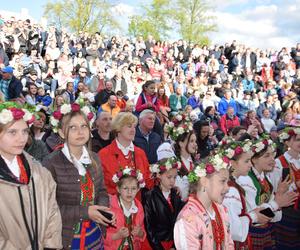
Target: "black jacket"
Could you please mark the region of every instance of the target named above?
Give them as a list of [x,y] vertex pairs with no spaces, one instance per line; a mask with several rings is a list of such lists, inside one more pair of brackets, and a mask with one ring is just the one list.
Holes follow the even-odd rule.
[[179,194],[178,196],[175,189],[171,189],[171,201],[173,208],[173,213],[170,207],[161,190],[159,186],[155,186],[152,190],[148,191],[145,196],[144,206],[145,220],[145,226],[147,233],[148,240],[150,244],[154,250],[164,250],[160,242],[163,241],[169,241],[173,240],[173,231],[176,219],[180,211],[183,207],[185,203],[181,201]]
[[[9,82],[8,90],[8,94],[9,100],[11,100],[20,97],[22,93],[23,86],[20,80],[19,80],[14,76],[13,75]],[[0,74],[0,76],[0,81],[2,78]]]

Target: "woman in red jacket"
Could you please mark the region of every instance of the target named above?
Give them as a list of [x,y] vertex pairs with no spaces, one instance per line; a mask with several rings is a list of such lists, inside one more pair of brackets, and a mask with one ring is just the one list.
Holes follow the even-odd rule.
[[109,145],[98,152],[99,157],[100,157],[103,169],[105,185],[108,193],[113,195],[117,193],[116,186],[111,180],[113,176],[116,172],[122,168],[127,167],[135,168],[140,170],[144,177],[146,182],[146,187],[150,188],[152,186],[151,173],[150,175],[149,164],[147,158],[143,150],[133,145],[133,141],[135,136],[135,128],[137,124],[137,119],[132,113],[126,112],[119,113],[114,119],[112,126],[114,131],[116,134],[116,139]]
[[237,126],[240,126],[240,122],[237,116],[235,115],[234,114],[234,108],[232,107],[228,107],[227,112],[227,113],[222,116],[220,120],[220,125],[221,129],[225,135],[228,135],[229,131],[233,128]]

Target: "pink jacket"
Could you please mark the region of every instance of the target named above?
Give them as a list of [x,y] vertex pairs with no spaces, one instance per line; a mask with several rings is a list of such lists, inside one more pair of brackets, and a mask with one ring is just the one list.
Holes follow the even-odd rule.
[[[174,231],[174,237],[175,245],[177,250],[209,250],[214,249],[214,241],[212,227],[210,220],[210,218],[204,209],[204,208],[198,205],[199,203],[195,198],[190,196],[187,203],[178,216],[175,226]],[[229,219],[225,208],[221,205],[216,204],[221,216],[223,222],[224,228],[225,238],[222,249],[227,250],[234,250],[234,244],[231,238],[229,227]]]
[[[104,240],[104,249],[109,250],[117,250],[120,245],[122,241],[121,239],[117,240],[112,240],[112,235],[116,233],[121,227],[125,226],[125,223],[123,211],[119,204],[117,195],[112,195],[114,196],[110,196],[110,206],[111,210],[115,213],[116,219],[116,228],[110,227],[107,228],[106,237]],[[144,213],[143,208],[140,202],[136,199],[134,201],[138,209],[138,210],[137,214],[133,217],[135,217],[134,222],[134,226],[138,226],[137,225],[141,226],[144,233],[144,237],[142,239],[138,237],[134,237],[133,241],[134,247],[135,250],[140,250],[141,248],[141,244],[146,238],[146,232],[144,226]]]

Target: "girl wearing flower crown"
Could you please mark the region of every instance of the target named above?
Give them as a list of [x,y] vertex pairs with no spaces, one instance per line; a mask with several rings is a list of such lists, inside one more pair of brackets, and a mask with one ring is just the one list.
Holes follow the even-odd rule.
[[86,146],[90,138],[90,125],[94,119],[94,115],[91,109],[87,106],[81,106],[76,103],[71,104],[63,104],[59,110],[55,111],[50,119],[53,129],[58,131],[59,135],[65,140],[63,147],[59,150],[51,154],[48,159],[44,160],[44,165],[48,168],[57,184],[56,197],[60,208],[63,225],[63,245],[64,249],[103,249],[103,243],[102,230],[99,225],[106,226],[114,223],[114,217],[109,219],[102,215],[102,211],[112,214],[108,207],[108,196],[104,185],[102,169],[98,158],[96,154],[91,152]]
[[265,224],[271,219],[259,212],[262,208],[257,208],[252,211],[247,212],[245,196],[245,192],[243,188],[238,184],[237,179],[241,176],[247,176],[252,166],[251,159],[253,154],[251,150],[252,144],[251,140],[247,140],[243,142],[239,142],[229,141],[228,144],[223,147],[222,153],[229,158],[232,170],[229,180],[228,184],[229,186],[229,190],[224,199],[223,204],[228,210],[230,222],[231,235],[235,245],[235,249],[240,250],[245,250],[252,249],[251,239],[248,233],[249,231],[249,226],[253,223]]
[[[287,127],[280,133],[279,137],[281,141],[285,143],[288,149],[283,155],[279,156],[276,160],[276,165],[274,169],[270,174],[270,177],[276,191],[278,191],[278,184],[282,181],[286,185],[279,188],[283,188],[282,192],[291,191],[295,191],[300,193],[300,127]],[[287,207],[282,209],[282,217],[281,221],[276,223],[275,228],[276,236],[276,249],[300,249],[300,200],[299,195],[294,205],[294,206]]]
[[229,178],[228,164],[229,160],[224,158],[224,160],[218,153],[206,163],[202,163],[196,166],[193,171],[189,174],[189,180],[191,184],[191,194],[187,203],[178,215],[174,230],[174,238],[176,249],[180,250],[193,249],[204,249],[209,250],[214,249],[218,250],[225,249],[227,250],[235,248],[230,234],[228,217],[225,208],[221,204],[228,189],[227,183]]
[[253,249],[262,250],[271,249],[275,249],[274,222],[280,221],[282,216],[281,208],[288,206],[294,203],[295,199],[297,198],[297,194],[293,192],[283,193],[280,187],[275,196],[274,188],[266,174],[267,173],[273,170],[274,166],[275,166],[273,142],[265,138],[261,138],[253,143],[252,150],[254,154],[251,159],[253,166],[249,172],[248,176],[240,176],[237,181],[244,190],[245,192],[247,211],[248,213],[259,207],[267,210],[260,210],[260,213],[267,212],[265,215],[270,218],[268,223],[260,224],[254,224],[250,225],[249,232],[251,239]]
[[33,123],[34,117],[30,111],[12,102],[0,103],[0,200],[1,204],[0,209],[0,249],[31,249],[35,250],[48,248],[55,249],[61,249],[61,230],[62,224],[58,206],[55,197],[55,193],[56,185],[50,173],[37,161],[23,150],[27,142],[29,133],[29,124]]
[[124,250],[137,250],[142,249],[141,246],[146,237],[146,233],[144,227],[144,212],[141,203],[135,198],[140,188],[145,187],[145,182],[142,173],[138,170],[127,167],[119,170],[113,177],[112,180],[117,186],[117,194],[111,196],[111,209],[114,214],[115,212],[116,219],[116,223],[115,227],[109,227],[107,230],[104,246],[106,250],[117,250],[115,249]]
[[144,205],[145,215],[145,225],[149,242],[153,249],[163,249],[167,250],[171,249],[175,249],[173,238],[173,231],[175,222],[178,215],[184,204],[181,200],[181,197],[177,194],[177,190],[174,188],[177,175],[177,169],[181,167],[181,162],[176,157],[169,143],[164,143],[158,148],[157,152],[158,156],[163,157],[158,164],[151,165],[151,171],[154,177],[158,179],[158,184],[146,194]]
[[193,170],[194,166],[193,162],[193,158],[197,151],[197,147],[196,136],[193,131],[193,127],[191,122],[189,118],[184,115],[177,114],[171,122],[167,125],[171,139],[176,142],[174,146],[176,155],[181,161],[181,166],[178,172],[178,175],[176,179],[176,185],[179,189],[181,193],[182,200],[185,201],[187,200],[189,191],[189,187],[188,176],[189,172]]

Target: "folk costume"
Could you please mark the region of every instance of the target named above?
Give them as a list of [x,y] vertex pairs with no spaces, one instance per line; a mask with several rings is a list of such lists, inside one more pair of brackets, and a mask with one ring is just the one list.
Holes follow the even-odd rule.
[[[275,224],[276,242],[276,248],[280,250],[283,249],[300,249],[300,196],[298,198],[293,206],[287,207],[282,209],[282,219]],[[276,166],[272,173],[270,173],[271,180],[273,181],[275,186],[277,187],[281,180],[282,181],[289,175],[292,181],[289,188],[289,191],[295,191],[300,192],[300,187],[299,183],[300,179],[300,154],[296,160],[287,152],[280,156],[276,160]],[[298,181],[298,185],[296,184]]]
[[179,214],[174,229],[174,237],[176,249],[181,250],[196,250],[200,249],[205,250],[209,250],[213,249],[220,250],[234,250],[234,245],[230,235],[229,220],[225,207],[214,203],[212,205],[214,213],[210,214],[196,197],[197,196],[190,196],[187,203]]
[[[91,205],[95,205],[108,206],[108,196],[104,185],[102,169],[97,155],[93,153],[90,158],[89,154],[86,148],[84,146],[81,158],[78,160],[71,156],[66,143],[61,150],[52,153],[49,158],[43,162],[44,166],[52,173],[53,177],[57,184],[57,190],[56,195],[58,204],[62,215],[63,227],[63,243],[64,249],[103,249],[104,246],[102,234],[103,231],[97,223],[89,219],[88,212],[88,207]],[[92,162],[96,162],[96,166],[92,166]]]
[[58,206],[55,197],[56,185],[50,173],[37,161],[31,156],[24,151],[23,154],[16,156],[11,162],[0,155],[0,221],[0,249],[12,249],[37,250],[45,248],[59,249],[62,247],[61,234],[62,223]]
[[[108,227],[106,235],[104,242],[104,248],[107,250],[142,250],[142,244],[146,238],[146,232],[144,226],[144,213],[143,208],[140,202],[135,198],[129,210],[126,209],[118,195],[110,196],[111,200],[110,199],[111,207],[110,205],[111,210],[116,216],[116,227]],[[130,234],[130,236],[126,238],[122,239],[114,240],[112,239],[112,235],[116,233],[119,229],[123,227],[127,227],[130,233],[135,226],[141,226],[144,233],[144,238],[134,237]]]
[[113,195],[117,193],[116,186],[111,180],[115,172],[122,168],[126,166],[139,169],[142,173],[145,179],[147,188],[151,188],[153,186],[152,181],[150,177],[151,175],[149,169],[149,164],[146,156],[143,150],[138,147],[133,145],[133,143],[127,148],[123,147],[116,138],[112,143],[98,152],[98,155],[101,161],[103,169],[104,179],[105,184],[108,193]]
[[253,249],[252,246],[251,238],[249,234],[249,228],[253,221],[254,223],[256,218],[255,213],[251,212],[247,213],[246,203],[245,196],[245,192],[240,185],[236,182],[236,178],[232,176],[228,183],[229,189],[224,199],[223,204],[228,210],[229,217],[230,221],[230,230],[232,238],[234,242],[235,248],[237,250],[249,250]]
[[149,242],[153,250],[168,250],[171,248],[175,248],[174,244],[173,235],[173,231],[176,219],[181,209],[183,208],[184,204],[181,200],[181,197],[177,194],[177,190],[173,188],[168,192],[163,192],[157,184],[152,190],[148,191],[145,197],[144,207],[145,215],[145,225]]
[[273,186],[268,178],[263,171],[260,175],[258,172],[253,166],[247,176],[240,176],[237,181],[240,186],[245,190],[246,204],[247,208],[247,212],[251,212],[253,210],[258,207],[270,208],[275,215],[271,222],[263,225],[258,224],[254,224],[250,225],[249,233],[250,235],[253,248],[259,250],[275,249],[274,222],[280,221],[282,216],[281,209],[280,211],[278,205],[274,199],[274,191]]

